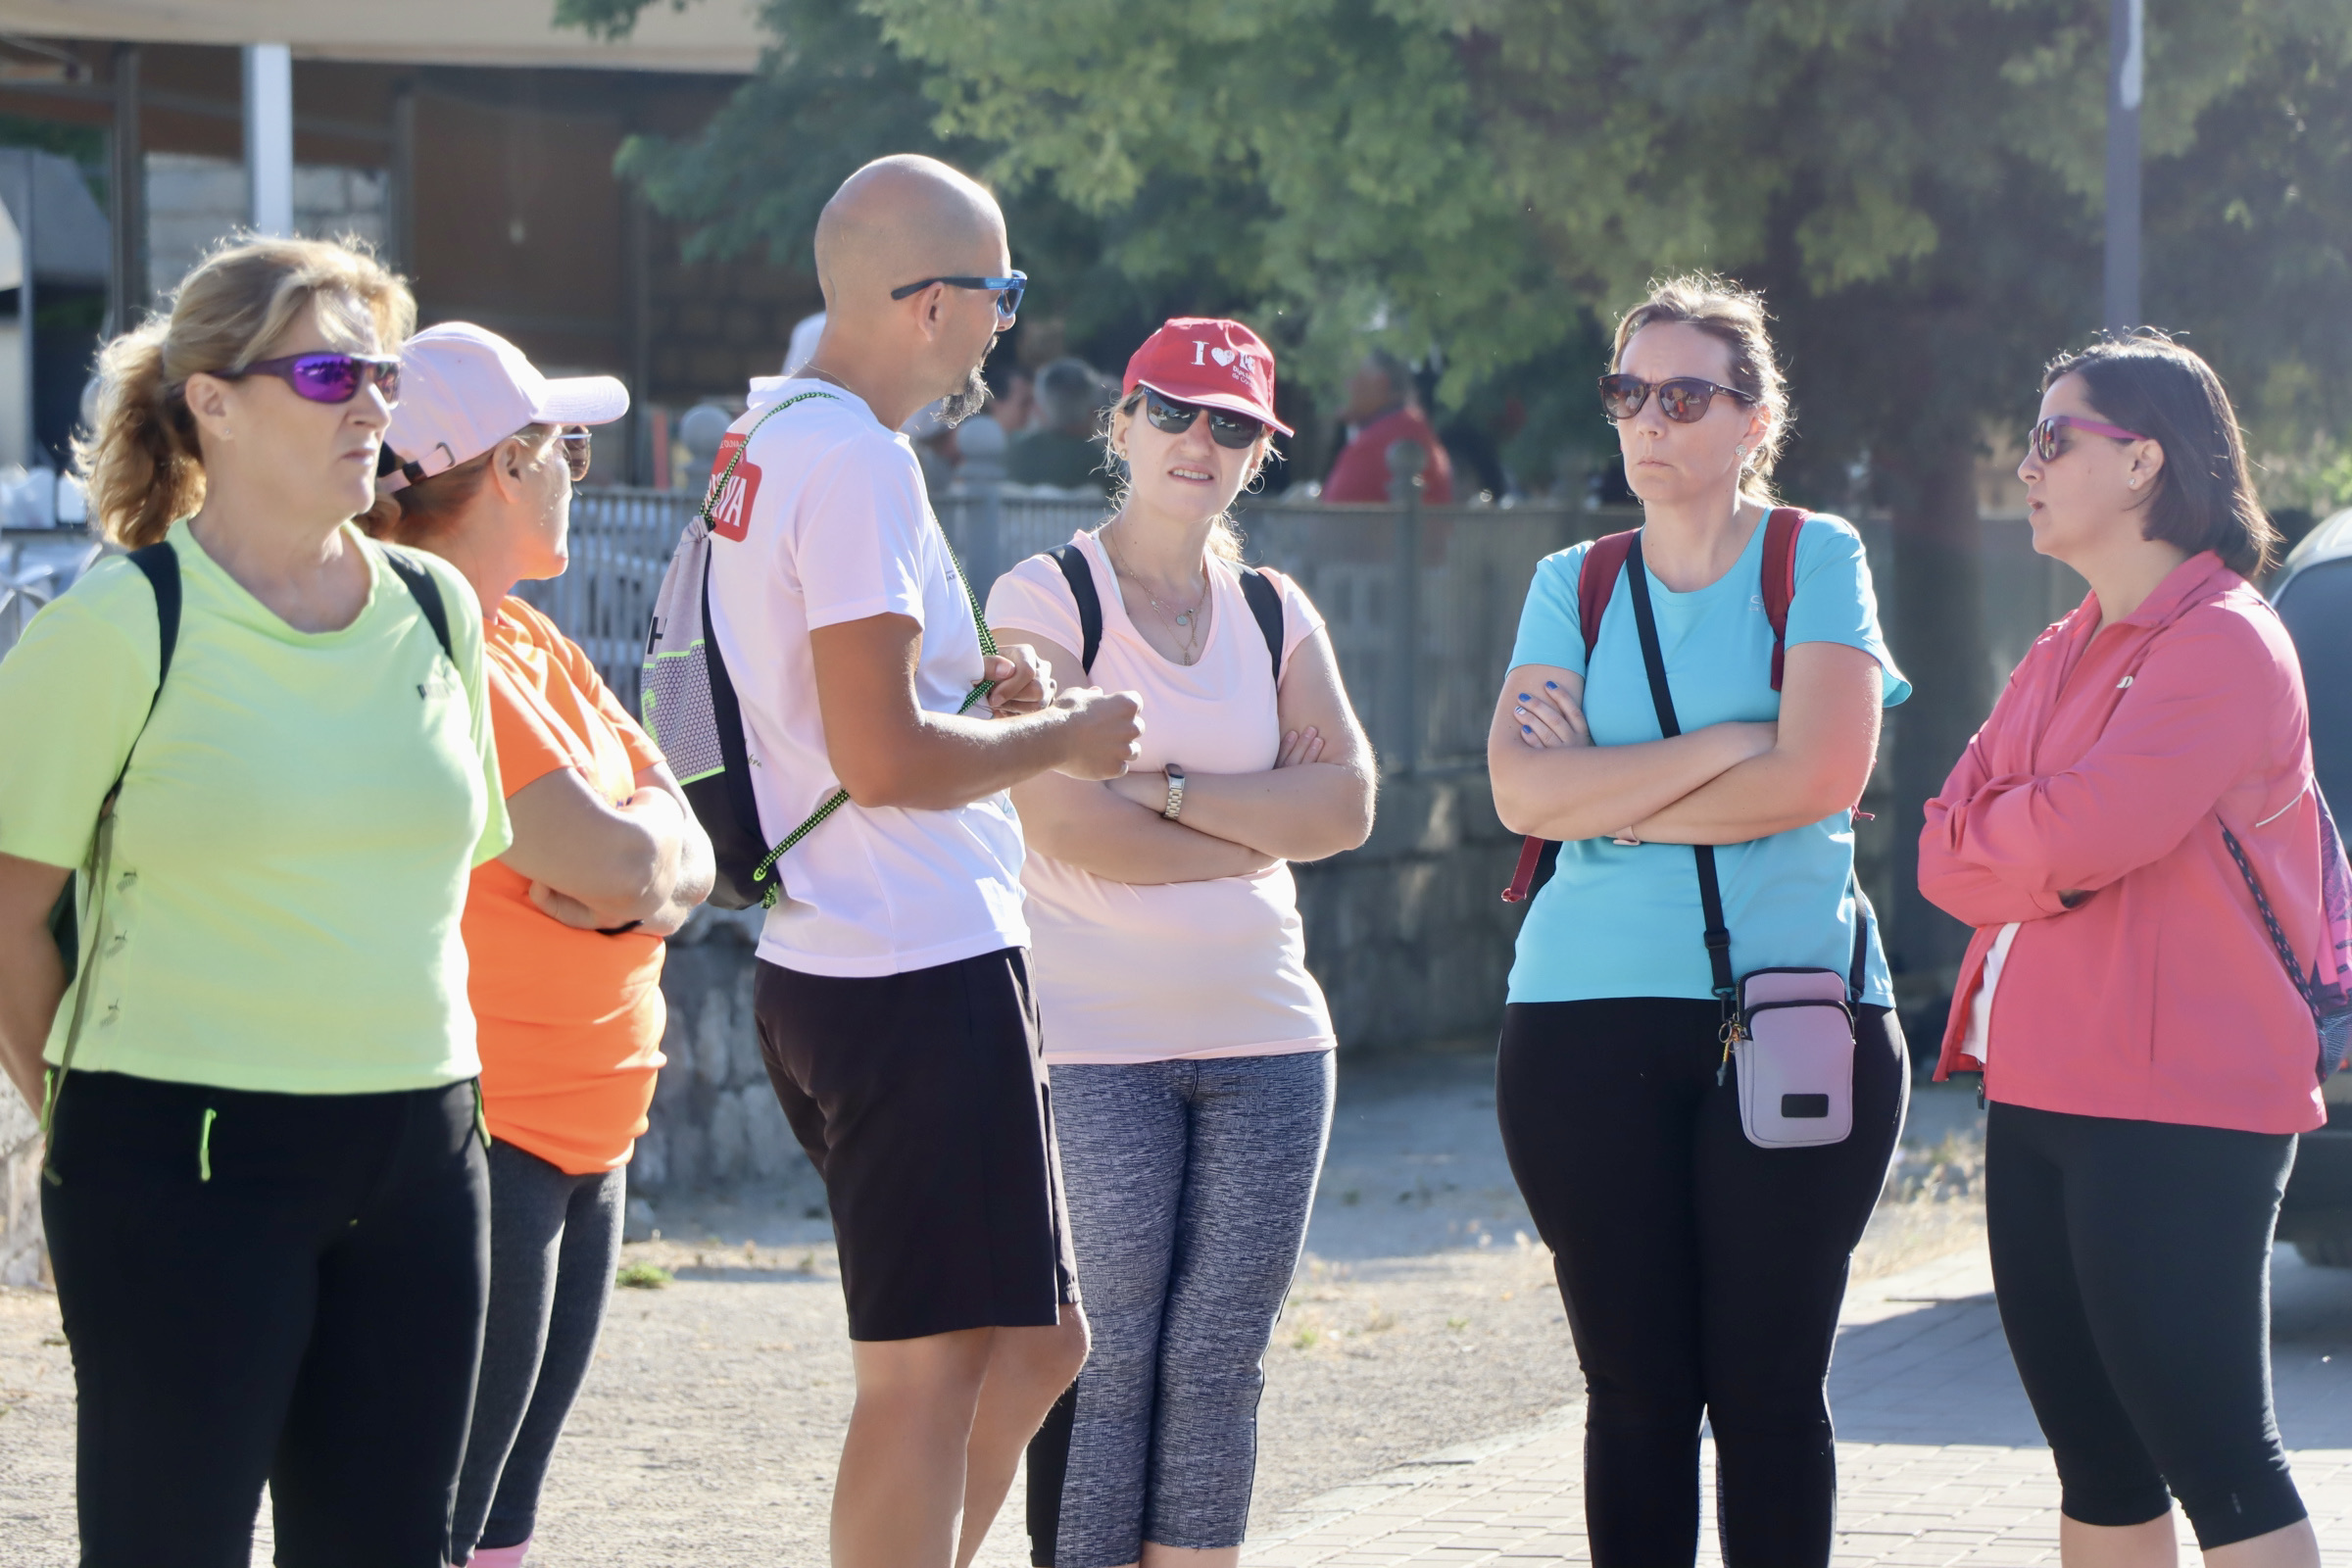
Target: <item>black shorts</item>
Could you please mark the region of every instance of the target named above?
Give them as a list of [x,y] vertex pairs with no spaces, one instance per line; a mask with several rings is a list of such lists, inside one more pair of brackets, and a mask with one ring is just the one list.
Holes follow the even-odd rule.
[[930,968],[871,979],[814,976],[760,961],[754,1002],[763,1059],[787,1119],[826,1185],[838,1244],[852,1340],[904,1340],[979,1327],[1054,1326],[1078,1294],[1033,992],[1023,952],[1007,949]]

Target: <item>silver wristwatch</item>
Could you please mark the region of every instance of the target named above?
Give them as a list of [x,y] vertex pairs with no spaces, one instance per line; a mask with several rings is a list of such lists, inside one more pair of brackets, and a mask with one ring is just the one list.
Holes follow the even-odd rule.
[[1179,817],[1184,804],[1186,774],[1181,765],[1170,761],[1163,769],[1166,781],[1166,798],[1162,813],[1167,820],[1176,821]]

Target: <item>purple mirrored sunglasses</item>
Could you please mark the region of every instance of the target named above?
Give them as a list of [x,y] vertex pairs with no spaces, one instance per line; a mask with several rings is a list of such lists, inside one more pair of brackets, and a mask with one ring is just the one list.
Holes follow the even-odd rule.
[[343,404],[352,401],[371,377],[387,407],[398,403],[401,366],[397,357],[364,356],[338,352],[318,352],[254,362],[235,372],[222,372],[224,379],[237,379],[256,374],[270,375],[285,381],[301,398],[319,404]]

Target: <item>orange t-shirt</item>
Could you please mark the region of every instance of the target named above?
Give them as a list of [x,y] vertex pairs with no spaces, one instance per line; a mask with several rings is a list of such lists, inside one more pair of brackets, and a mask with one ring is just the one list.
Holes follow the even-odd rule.
[[[611,936],[565,925],[541,912],[527,898],[528,880],[495,858],[474,869],[464,919],[471,1004],[477,1020],[485,1108],[490,1132],[574,1175],[612,1169],[628,1160],[654,1094],[666,1010],[659,983],[665,947],[661,938],[637,933]],[[537,610],[510,596],[485,625],[487,682],[501,777],[507,797],[559,768],[574,768],[595,791],[617,805],[634,794],[637,770],[662,761],[662,754],[603,683],[589,658]]]

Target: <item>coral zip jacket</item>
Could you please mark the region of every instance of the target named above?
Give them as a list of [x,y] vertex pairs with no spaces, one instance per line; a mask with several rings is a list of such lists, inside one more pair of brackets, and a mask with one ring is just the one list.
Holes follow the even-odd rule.
[[[2103,629],[2095,594],[2036,640],[1936,799],[1927,803],[1918,876],[1925,897],[1977,929],[1961,968],[1936,1076],[1983,1067],[1989,1099],[2053,1111],[2285,1134],[2323,1126],[2313,1018],[2285,972],[2220,830],[2226,821],[2242,845],[2305,967],[2324,963],[2319,824],[2301,672],[2292,643],[2269,604],[2212,553],[2199,553],[2171,573],[2133,613]],[[1983,1062],[1964,1052],[1970,1008],[2000,928],[2020,924],[1993,994]],[[2070,909],[2060,892],[2087,894]]]

